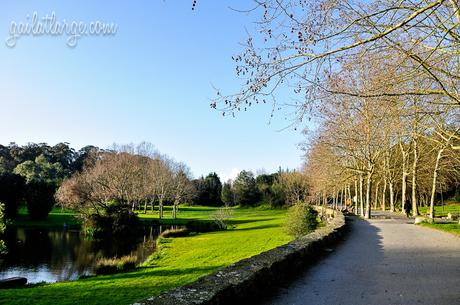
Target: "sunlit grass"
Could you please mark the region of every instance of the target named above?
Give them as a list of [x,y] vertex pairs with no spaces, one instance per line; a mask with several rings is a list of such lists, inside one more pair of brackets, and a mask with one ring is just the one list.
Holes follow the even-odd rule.
[[[435,213],[436,217],[443,217],[447,216],[448,213],[460,213],[460,203],[458,203],[448,202],[448,203],[442,206],[435,206]],[[429,212],[429,207],[419,207],[419,212],[422,214],[428,214]]]
[[460,237],[460,224],[450,223],[433,223],[435,224],[427,223],[423,223],[420,225],[427,227],[429,227],[435,229],[444,231],[456,235]]

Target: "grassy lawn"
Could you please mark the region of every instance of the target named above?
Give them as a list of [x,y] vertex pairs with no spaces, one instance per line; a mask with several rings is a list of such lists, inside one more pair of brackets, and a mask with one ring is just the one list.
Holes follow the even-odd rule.
[[431,228],[448,232],[452,234],[456,235],[460,237],[460,224],[448,223],[436,223],[432,224],[428,223],[423,223],[419,225]]
[[72,211],[59,208],[55,208],[51,211],[46,219],[37,221],[31,220],[28,218],[27,211],[25,207],[21,207],[19,210],[18,217],[11,225],[19,226],[34,227],[61,228],[65,224],[68,226],[76,227],[80,225],[76,217],[76,213]]
[[[448,232],[455,235],[460,236],[460,224],[456,223],[421,223],[420,225],[431,228],[439,230]],[[460,213],[460,203],[452,201],[448,201],[444,206],[435,206],[435,217],[446,217],[448,213]],[[422,215],[429,213],[429,207],[420,207],[419,210]]]
[[[129,304],[149,296],[157,295],[166,290],[194,281],[200,277],[237,261],[254,255],[288,242],[292,239],[285,233],[282,227],[287,210],[276,210],[260,207],[258,208],[236,208],[232,220],[235,227],[231,230],[201,234],[194,236],[162,240],[160,250],[152,255],[150,259],[144,266],[133,272],[107,276],[99,276],[77,281],[73,281],[50,284],[28,288],[2,290],[0,294],[0,304],[86,304]],[[179,213],[180,222],[189,219],[195,219],[208,220],[209,216],[215,209],[206,207],[182,207]],[[154,214],[141,215],[142,219],[157,218]],[[170,208],[166,214],[170,218]]]
[[[159,221],[159,215],[157,207],[156,207],[155,211],[148,211],[145,215],[142,210],[137,212],[140,219],[147,223],[153,220],[165,225],[174,224],[180,225],[185,224],[191,220],[210,221],[209,215],[218,209],[214,207],[194,206],[181,206],[179,210],[178,219],[172,219],[172,206],[164,206],[164,218]],[[60,208],[53,208],[46,219],[37,221],[28,219],[27,210],[25,207],[20,207],[18,218],[11,223],[11,225],[25,227],[63,228],[64,225],[76,227],[80,225],[78,218],[76,218],[77,214],[73,211]]]
[[[452,213],[460,213],[460,203],[448,202],[443,206],[435,206],[435,216],[438,217],[446,217],[449,212]],[[419,212],[422,214],[429,214],[429,207],[419,207]]]

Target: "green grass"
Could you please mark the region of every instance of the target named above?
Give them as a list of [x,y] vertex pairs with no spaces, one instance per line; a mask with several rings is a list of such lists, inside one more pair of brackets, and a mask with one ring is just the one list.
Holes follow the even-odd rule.
[[[448,213],[460,213],[460,203],[447,202],[444,206],[435,206],[435,216],[438,217],[446,217]],[[429,214],[429,207],[419,207],[419,212],[422,214]]]
[[450,223],[433,223],[435,224],[427,223],[421,223],[422,226],[431,228],[444,231],[456,235],[460,237],[460,224]]
[[18,214],[18,218],[12,222],[7,225],[10,225],[28,227],[37,227],[56,228],[60,228],[64,226],[64,224],[68,226],[75,227],[79,227],[79,222],[74,211],[59,208],[55,208],[51,211],[46,219],[42,220],[31,220],[28,218],[27,211],[25,207],[21,207]]
[[[214,207],[194,206],[180,206],[178,219],[172,219],[172,206],[164,206],[164,218],[160,220],[157,206],[153,213],[149,210],[146,215],[141,211],[136,212],[142,221],[147,223],[152,220],[158,221],[162,224],[169,225],[175,224],[180,225],[184,225],[191,220],[195,220],[210,221],[209,216],[211,213],[218,209]],[[29,227],[60,228],[64,226],[64,224],[75,227],[80,225],[77,215],[75,211],[63,209],[58,207],[52,209],[47,218],[43,220],[29,220],[26,207],[21,207],[18,214],[18,218],[11,222],[9,225]]]
[[[213,272],[237,261],[286,243],[291,240],[282,227],[286,216],[286,210],[276,210],[260,207],[258,208],[236,208],[231,222],[235,227],[230,230],[209,233],[186,237],[170,239],[163,239],[160,245],[160,250],[153,254],[148,262],[136,271],[108,276],[99,276],[82,280],[57,283],[27,288],[2,290],[0,294],[0,304],[58,304],[129,304],[149,296],[157,295],[165,291],[191,282],[202,276]],[[207,220],[215,208],[199,207],[183,207],[180,211],[180,221],[191,219]],[[148,214],[139,216],[147,220],[158,216]],[[170,208],[166,214],[170,216]]]

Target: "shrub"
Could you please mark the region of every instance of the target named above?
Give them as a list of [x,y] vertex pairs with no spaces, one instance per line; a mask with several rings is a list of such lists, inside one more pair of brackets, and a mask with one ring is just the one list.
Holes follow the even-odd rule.
[[315,230],[318,224],[317,215],[318,217],[318,212],[311,207],[303,203],[298,203],[289,209],[287,219],[285,226],[286,231],[288,234],[297,238],[307,234],[312,231]]
[[131,210],[126,208],[119,205],[115,205],[108,208],[107,211],[108,216],[111,220],[111,229],[112,235],[119,236],[126,236],[128,237],[136,234],[140,227],[140,223],[139,219],[136,214],[131,211]]
[[128,256],[124,256],[120,258],[102,258],[97,260],[95,268],[95,273],[99,275],[106,274],[111,274],[119,272],[129,271],[135,268],[137,259],[135,256],[129,255]]
[[228,221],[233,215],[233,211],[234,210],[229,207],[224,207],[219,209],[210,215],[211,218],[220,230],[224,230],[227,229],[228,225]]
[[187,229],[181,228],[183,229],[168,229],[164,231],[159,235],[164,238],[185,237],[188,236],[190,233],[191,232]]
[[139,228],[141,227],[139,219],[136,214],[127,208],[117,204],[115,204],[106,209],[106,215],[92,214],[84,219],[83,230],[86,234],[96,238],[104,238],[110,236],[114,236],[123,238],[132,236],[138,233]]
[[26,200],[28,213],[30,218],[34,220],[41,220],[46,218],[53,207],[55,203],[54,196],[56,189],[55,184],[42,181],[33,181],[28,183],[26,189]]

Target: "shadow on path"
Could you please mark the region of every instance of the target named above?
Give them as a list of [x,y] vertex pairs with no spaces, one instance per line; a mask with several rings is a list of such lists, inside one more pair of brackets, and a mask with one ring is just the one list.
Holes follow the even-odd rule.
[[378,219],[367,221],[356,218],[350,222],[350,232],[346,236],[346,240],[339,244],[333,252],[302,273],[287,286],[280,287],[259,304],[287,305],[302,304],[325,305],[345,304],[349,305],[370,304],[418,304],[435,305],[460,304],[460,243],[456,237],[429,230],[410,224],[404,219]]

